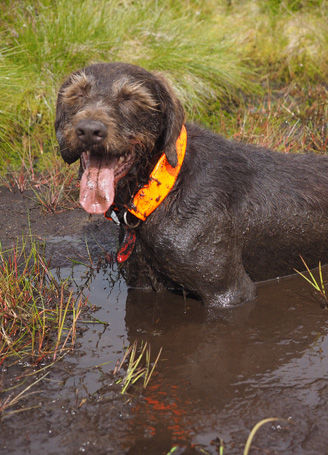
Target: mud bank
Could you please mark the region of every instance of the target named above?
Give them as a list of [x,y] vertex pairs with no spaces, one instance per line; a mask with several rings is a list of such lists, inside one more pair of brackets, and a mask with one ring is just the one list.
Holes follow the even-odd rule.
[[91,217],[81,209],[69,210],[52,214],[45,212],[37,202],[32,192],[28,191],[21,193],[17,191],[10,192],[6,187],[0,187],[0,239],[3,249],[12,247],[23,235],[25,239],[31,235],[38,240],[46,242],[46,249],[47,257],[51,259],[51,264],[54,268],[71,264],[70,258],[87,260],[87,253],[86,242],[94,256],[101,254],[107,248],[111,249],[116,247],[118,240],[118,230],[114,223],[110,222],[103,217]]

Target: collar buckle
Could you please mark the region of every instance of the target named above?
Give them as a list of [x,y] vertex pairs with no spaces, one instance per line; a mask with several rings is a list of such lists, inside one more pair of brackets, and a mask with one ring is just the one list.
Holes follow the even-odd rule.
[[140,226],[141,220],[139,219],[137,219],[134,225],[133,223],[132,223],[127,220],[128,210],[126,210],[123,215],[123,220],[126,226],[130,229],[135,229]]

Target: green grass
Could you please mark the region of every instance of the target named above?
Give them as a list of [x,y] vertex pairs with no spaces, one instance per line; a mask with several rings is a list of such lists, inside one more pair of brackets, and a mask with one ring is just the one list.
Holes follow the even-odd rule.
[[[220,0],[158,1],[144,0],[71,0],[67,2],[63,0],[4,0],[0,12],[0,175],[3,182],[23,190],[31,186],[43,192],[37,200],[48,210],[56,210],[66,206],[74,185],[63,184],[65,177],[58,179],[46,170],[57,166],[57,147],[53,126],[57,90],[65,77],[73,70],[94,62],[119,60],[141,65],[147,69],[163,72],[174,86],[186,109],[188,118],[202,123],[228,136],[288,151],[312,150],[325,153],[327,146],[327,97],[328,59],[327,0]],[[62,200],[54,200],[59,191]]]
[[218,110],[216,105],[210,107],[207,116],[203,118],[203,122],[211,129],[240,141],[252,143],[267,147],[284,152],[298,153],[303,152],[312,152],[322,154],[327,153],[328,141],[328,91],[324,84],[308,85],[303,86],[291,82],[289,85],[276,90],[268,88],[265,97],[249,97],[232,111],[222,109]]
[[[320,101],[327,102],[327,91],[324,87],[328,76],[328,31],[326,25],[328,2],[324,0],[245,0],[241,1],[215,0],[164,1],[138,0],[72,0],[68,3],[63,0],[4,0],[0,13],[0,176],[7,185],[14,185],[22,190],[31,187],[44,189],[39,201],[48,211],[65,207],[73,186],[53,177],[47,170],[57,164],[57,148],[53,125],[55,110],[56,93],[65,76],[73,70],[94,62],[118,60],[138,64],[149,70],[161,71],[173,84],[186,109],[188,120],[193,119],[229,136],[292,151],[312,150],[321,152],[327,148],[327,110]],[[53,179],[52,188],[40,185],[40,181],[48,183]],[[312,109],[318,104],[317,116]],[[58,191],[62,200],[55,200]]]
[[25,360],[37,365],[41,360],[55,360],[57,356],[74,347],[76,335],[76,325],[85,302],[82,298],[76,299],[69,289],[69,283],[65,281],[60,282],[54,278],[49,269],[49,265],[41,253],[41,247],[33,240],[29,244],[23,239],[20,246],[14,248],[10,251],[3,251],[0,245],[0,328],[1,332],[0,345],[0,364],[6,362],[6,366]]
[[147,342],[141,343],[141,347],[139,349],[137,340],[128,347],[120,363],[115,368],[113,374],[117,375],[120,371],[125,363],[127,363],[126,371],[122,378],[119,378],[116,382],[117,384],[121,384],[121,393],[125,394],[135,383],[142,384],[142,389],[146,389],[156,367],[162,352],[162,348],[160,349],[151,367],[151,350],[150,346]]
[[311,1],[285,0],[261,0],[253,1],[249,0],[241,2],[233,1],[228,14],[226,7],[222,6],[227,2],[221,2],[216,19],[218,24],[222,24],[230,30],[231,36],[235,41],[241,57],[249,59],[251,67],[256,68],[261,78],[268,78],[276,82],[283,82],[287,83],[293,80],[308,82],[324,81],[327,77],[328,71],[328,30],[326,26],[328,10],[328,4],[326,0]]
[[237,54],[233,41],[225,34],[198,17],[193,8],[187,6],[183,11],[164,2],[143,1],[71,0],[68,5],[64,0],[53,2],[49,0],[29,1],[18,0],[13,2],[5,2],[0,13],[0,37],[3,43],[0,52],[0,97],[1,101],[0,118],[0,138],[3,151],[0,158],[0,166],[4,168],[20,166],[21,160],[37,162],[39,170],[44,167],[44,155],[55,152],[55,140],[53,128],[56,94],[62,79],[73,70],[93,62],[122,60],[141,65],[150,70],[163,71],[175,86],[189,111],[200,112],[209,99],[237,96],[237,90],[250,91],[255,87],[249,84],[250,71]]

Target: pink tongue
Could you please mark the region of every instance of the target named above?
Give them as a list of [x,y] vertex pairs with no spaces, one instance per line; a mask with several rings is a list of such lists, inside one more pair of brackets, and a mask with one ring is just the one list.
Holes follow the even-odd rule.
[[102,214],[106,212],[113,203],[115,194],[114,185],[114,180],[115,162],[110,162],[104,158],[102,159],[98,157],[90,157],[89,165],[82,175],[80,186],[80,204],[89,214]]

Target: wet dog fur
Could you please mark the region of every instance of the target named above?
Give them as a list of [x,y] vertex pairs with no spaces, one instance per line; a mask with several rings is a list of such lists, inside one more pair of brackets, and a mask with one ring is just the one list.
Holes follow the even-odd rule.
[[[311,154],[291,154],[279,153],[251,145],[230,141],[198,126],[187,123],[187,147],[185,159],[174,188],[158,208],[136,230],[138,243],[127,265],[128,280],[137,286],[148,283],[155,289],[160,289],[162,285],[183,289],[197,295],[214,311],[218,308],[236,305],[255,298],[255,281],[293,273],[294,267],[299,267],[299,255],[303,256],[310,266],[316,265],[318,260],[328,261],[328,158]],[[55,127],[62,157],[68,164],[78,160],[87,152],[94,157],[106,155],[108,160],[117,163],[114,171],[115,203],[121,214],[139,187],[147,182],[151,171],[163,151],[172,167],[177,163],[175,143],[185,120],[182,105],[165,79],[160,74],[153,74],[137,66],[121,63],[94,64],[70,75],[59,90]],[[90,125],[99,125],[96,138],[90,136]],[[89,136],[85,139],[84,128],[89,128]]]

